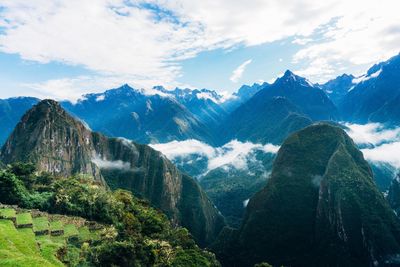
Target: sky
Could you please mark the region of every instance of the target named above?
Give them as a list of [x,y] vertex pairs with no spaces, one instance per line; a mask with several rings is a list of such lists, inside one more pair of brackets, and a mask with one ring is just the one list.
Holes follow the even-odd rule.
[[85,93],[103,91],[126,83],[137,88],[150,88],[156,85],[162,85],[168,88],[180,87],[213,89],[219,92],[233,93],[243,84],[251,84],[264,81],[271,82],[288,69],[315,82],[321,83],[344,73],[361,75],[372,65],[400,53],[400,20],[398,15],[400,0],[321,0],[201,0],[153,0],[149,1],[111,0],[29,0],[0,0],[0,98],[24,95],[75,100]]

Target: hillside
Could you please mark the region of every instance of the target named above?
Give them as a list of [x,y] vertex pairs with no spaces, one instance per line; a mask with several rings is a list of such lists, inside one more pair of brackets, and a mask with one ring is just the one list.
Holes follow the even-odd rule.
[[186,229],[173,226],[162,212],[151,207],[148,202],[136,198],[130,192],[122,190],[111,191],[93,182],[92,178],[82,175],[70,177],[57,177],[37,171],[32,164],[14,163],[0,170],[0,202],[9,204],[0,206],[0,266],[154,266],[190,266],[198,262],[201,266],[220,267],[213,254],[199,248]]
[[93,177],[98,184],[108,186],[113,189],[122,188],[132,191],[136,195],[150,201],[151,204],[165,212],[174,224],[183,226],[188,228],[202,246],[212,242],[224,224],[223,218],[196,182],[190,177],[180,172],[165,156],[146,145],[137,144],[124,139],[108,138],[99,133],[91,132],[79,121],[70,116],[57,102],[45,99],[26,113],[2,149],[0,155],[0,160],[7,164],[15,162],[32,162],[39,171],[49,172],[54,175],[64,177],[79,174],[85,174]]
[[271,177],[265,188],[250,199],[242,226],[238,231],[225,230],[213,248],[227,266],[251,266],[256,263],[265,261],[278,266],[284,265],[295,266],[370,266],[390,263],[399,264],[396,256],[400,251],[400,225],[393,212],[373,181],[372,172],[362,154],[343,130],[337,127],[325,124],[316,124],[293,134],[286,139],[279,151],[273,166]]
[[[291,133],[304,127],[312,123],[311,119],[302,113],[301,110],[285,97],[276,97],[264,99],[260,98],[257,95],[231,113],[221,125],[220,129],[222,134],[223,143],[233,139],[237,139],[241,141],[251,141],[257,143],[274,143],[279,144]],[[260,103],[253,103],[260,101]]]
[[353,81],[356,79],[353,75],[344,74],[342,75],[337,77],[325,83],[320,85],[320,86],[331,100],[336,106],[340,105],[343,100],[344,97],[349,91],[352,87],[356,85]]
[[306,126],[311,124],[313,120],[335,120],[339,118],[338,112],[334,104],[318,86],[315,86],[303,78],[294,74],[288,70],[283,76],[279,78],[272,84],[259,91],[246,102],[233,111],[221,125],[220,128],[225,142],[235,138],[243,141],[247,140],[255,142],[268,143],[281,143],[289,134]]
[[74,251],[79,251],[84,242],[92,242],[100,239],[101,232],[106,230],[105,226],[92,224],[84,218],[50,214],[36,210],[27,210],[12,206],[4,205],[0,207],[0,242],[1,246],[0,253],[0,266],[64,266],[64,264],[69,263],[67,257],[61,259],[60,252],[64,249]]

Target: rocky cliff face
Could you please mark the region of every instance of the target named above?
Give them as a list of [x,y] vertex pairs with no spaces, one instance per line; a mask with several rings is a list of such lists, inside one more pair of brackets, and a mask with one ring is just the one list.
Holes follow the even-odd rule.
[[132,191],[135,195],[147,199],[151,204],[165,212],[170,219],[177,225],[181,225],[189,229],[200,245],[205,245],[212,241],[224,224],[224,220],[196,182],[190,177],[183,174],[165,157],[159,152],[146,145],[140,145],[125,139],[117,138],[109,138],[89,130],[79,121],[70,116],[57,102],[50,100],[44,100],[27,112],[1,150],[0,160],[6,163],[18,161],[35,163],[39,171],[45,171],[64,177],[76,174],[86,174],[94,177],[100,184],[107,185],[111,188],[123,188]]
[[252,266],[256,263],[265,261],[278,266],[376,266],[394,262],[398,263],[397,255],[400,251],[400,225],[385,199],[374,184],[371,170],[361,153],[344,131],[337,127],[324,124],[311,126],[291,135],[283,144],[275,160],[271,177],[266,187],[250,199],[242,226],[238,231],[225,231],[215,248],[224,262],[231,266]]
[[387,199],[390,205],[393,209],[398,217],[400,216],[400,174],[398,174],[398,176],[394,179],[391,182],[388,192]]
[[67,176],[80,173],[88,174],[92,176],[101,183],[104,183],[100,171],[91,160],[92,156],[92,133],[81,123],[69,115],[61,108],[57,102],[46,100],[36,105],[25,114],[1,150],[1,159],[5,164],[19,161],[36,163],[38,170],[47,172],[61,176]]

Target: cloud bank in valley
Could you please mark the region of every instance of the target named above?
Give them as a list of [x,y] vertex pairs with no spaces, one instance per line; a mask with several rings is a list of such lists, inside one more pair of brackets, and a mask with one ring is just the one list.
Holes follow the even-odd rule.
[[371,123],[363,125],[347,123],[344,125],[348,127],[347,132],[354,141],[356,143],[361,146],[368,146],[361,149],[366,159],[375,163],[386,163],[391,165],[396,168],[400,168],[400,127],[396,128],[385,128],[383,124],[377,123]]
[[207,160],[207,168],[206,172],[222,167],[231,167],[242,170],[247,170],[249,160],[256,160],[254,153],[258,151],[265,153],[277,153],[279,147],[271,144],[262,145],[249,142],[241,142],[237,140],[233,140],[223,146],[215,148],[209,145],[193,139],[182,141],[173,141],[168,143],[158,144],[151,144],[150,146],[166,155],[169,159],[173,161],[179,158],[188,158],[187,164],[188,163],[193,160],[193,156],[197,156],[196,160],[203,159]]

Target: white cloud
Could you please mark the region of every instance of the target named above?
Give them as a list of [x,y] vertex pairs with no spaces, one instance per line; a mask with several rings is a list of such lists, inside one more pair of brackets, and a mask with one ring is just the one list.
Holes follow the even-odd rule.
[[400,168],[400,142],[395,142],[391,143],[387,143],[373,148],[362,149],[362,151],[366,159],[375,162],[387,163],[395,167],[396,168]]
[[237,83],[240,79],[242,76],[246,68],[252,61],[250,58],[249,60],[248,60],[244,62],[240,65],[233,71],[231,76],[230,79],[232,82]]
[[[7,53],[18,53],[23,59],[44,63],[56,61],[75,66],[82,66],[101,75],[125,77],[143,87],[142,83],[161,84],[173,84],[182,73],[180,61],[195,56],[200,52],[221,48],[229,50],[241,45],[252,46],[282,40],[288,37],[294,37],[294,42],[305,46],[294,57],[295,61],[304,63],[305,67],[299,71],[313,79],[327,78],[335,75],[335,71],[343,71],[343,65],[357,65],[370,64],[398,53],[400,38],[400,27],[398,17],[399,4],[397,0],[378,1],[374,0],[328,0],[324,1],[306,0],[290,1],[286,0],[222,1],[206,0],[201,1],[185,0],[150,0],[146,1],[102,0],[75,1],[65,0],[54,1],[40,0],[0,0],[0,24],[2,31],[0,38],[0,51]],[[149,4],[154,8],[143,8],[144,4]]]
[[128,162],[124,162],[120,160],[114,161],[110,161],[102,158],[98,156],[96,156],[92,158],[92,162],[98,167],[102,169],[113,169],[124,170],[126,171],[131,170],[131,164]]
[[310,38],[297,38],[293,40],[292,43],[300,45],[305,45],[313,40]]
[[235,140],[233,140],[221,147],[215,148],[199,141],[191,139],[192,140],[178,141],[174,141],[162,144],[151,144],[150,146],[166,155],[171,160],[181,157],[191,158],[195,154],[207,159],[207,171],[222,167],[227,167],[227,166],[243,170],[247,169],[248,160],[254,160],[254,152],[259,151],[266,153],[277,153],[279,147],[271,144],[261,145],[263,144],[256,144],[249,142],[242,142]]
[[379,145],[386,142],[392,142],[398,140],[400,141],[400,128],[389,129],[385,128],[383,124],[377,123],[371,123],[362,125],[358,124],[345,123],[345,126],[349,128],[347,132],[352,139],[358,144],[366,144]]
[[170,159],[172,160],[177,157],[185,157],[194,154],[200,155],[209,158],[215,157],[216,152],[214,148],[200,141],[192,139],[183,141],[172,141],[168,143],[158,144],[150,144],[150,146],[156,150],[160,151]]
[[377,123],[371,123],[363,125],[346,123],[344,124],[349,128],[347,132],[352,139],[359,145],[369,145],[369,147],[361,149],[366,159],[375,163],[386,163],[391,165],[396,168],[400,168],[400,127],[396,128],[389,129],[385,128],[383,124]]
[[314,80],[319,81],[323,81],[333,77],[340,72],[346,72],[351,66],[361,66],[357,69],[360,73],[353,73],[358,75],[365,71],[371,64],[386,60],[399,52],[400,32],[400,22],[398,18],[398,10],[400,6],[399,2],[395,0],[377,1],[357,1],[337,1],[342,6],[336,14],[336,20],[333,24],[322,31],[322,36],[320,41],[309,45],[297,52],[294,57],[294,62],[301,62],[306,64],[301,73]]

